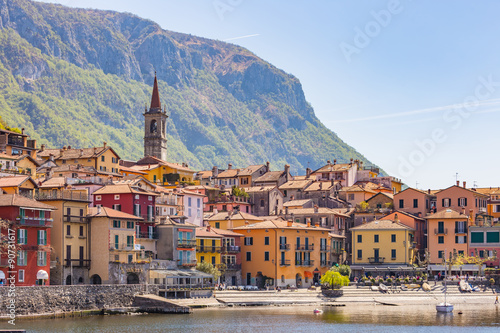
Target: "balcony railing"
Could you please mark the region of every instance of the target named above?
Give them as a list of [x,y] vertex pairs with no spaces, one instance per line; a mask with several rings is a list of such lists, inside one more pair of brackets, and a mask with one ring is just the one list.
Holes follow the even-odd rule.
[[328,267],[330,266],[330,262],[325,260],[321,260],[320,262],[320,266],[323,267]]
[[88,194],[82,191],[62,190],[56,191],[42,191],[34,194],[34,199],[39,201],[52,200],[60,200],[77,201],[81,201],[90,202],[90,198]]
[[330,250],[330,246],[326,245],[320,245],[320,251],[325,252],[331,251]]
[[31,218],[25,217],[20,217],[16,218],[16,224],[20,226],[24,226],[43,227],[52,227],[52,223],[53,219],[40,218],[36,218],[30,217]]
[[155,218],[155,215],[149,214],[133,214],[133,215],[144,219],[144,222],[154,222]]
[[280,260],[280,266],[290,266],[291,264],[291,260]]
[[447,235],[448,231],[447,228],[439,229],[440,228],[435,228],[434,231],[435,235],[442,234]]
[[290,250],[290,244],[280,244],[280,250],[282,250],[286,251]]
[[66,259],[64,260],[66,268],[67,267],[90,267],[90,260],[80,259]]
[[40,250],[40,246],[38,245],[20,245],[21,247],[21,249],[29,251],[38,251]]
[[155,232],[151,233],[147,232],[138,232],[140,233],[136,233],[136,238],[147,239],[158,239],[158,234]]
[[237,253],[241,252],[241,250],[240,246],[231,245],[229,246],[225,246],[222,248],[222,252],[229,253]]
[[64,215],[63,218],[64,222],[77,223],[87,223],[88,221],[88,219],[84,216],[78,216]]
[[113,251],[130,251],[134,250],[134,245],[132,244],[113,244],[110,246],[110,250]]
[[331,254],[338,255],[342,254],[343,251],[340,249],[335,249],[334,247],[331,251]]
[[196,247],[196,250],[199,252],[208,252],[213,253],[220,252],[222,251],[222,247],[218,246],[210,246],[200,245]]
[[313,251],[314,249],[314,245],[310,244],[311,245],[300,245],[296,244],[295,249],[298,251]]
[[178,247],[183,248],[192,248],[196,247],[196,240],[190,240],[182,239],[178,239],[177,244]]
[[241,264],[229,263],[224,264],[226,265],[226,270],[240,270],[241,268]]
[[455,233],[458,234],[467,234],[468,230],[467,232],[467,228],[455,228]]
[[295,263],[296,266],[312,266],[314,262],[314,260],[296,260]]
[[370,257],[368,258],[369,262],[370,263],[384,263],[385,257]]
[[192,260],[188,261],[179,261],[178,266],[187,267],[192,267],[196,266],[197,261],[195,260]]

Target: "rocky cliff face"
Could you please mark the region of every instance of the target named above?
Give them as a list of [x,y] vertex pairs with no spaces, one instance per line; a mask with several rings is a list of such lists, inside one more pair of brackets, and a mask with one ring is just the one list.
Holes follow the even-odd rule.
[[[159,78],[162,101],[170,114],[169,159],[176,161],[187,161],[195,168],[206,168],[231,162],[239,166],[250,163],[262,163],[268,160],[277,164],[291,163],[293,173],[302,173],[307,165],[311,167],[322,165],[328,159],[347,160],[351,158],[365,159],[322,125],[307,102],[298,79],[280,70],[241,47],[221,42],[163,30],[155,23],[132,15],[106,11],[76,9],[25,0],[0,0],[0,32],[2,40],[0,59],[6,72],[1,81],[12,89],[3,95],[7,107],[0,111],[4,119],[13,121],[12,125],[39,131],[34,136],[51,145],[88,145],[106,141],[115,146],[123,158],[137,158],[142,156],[142,112],[148,100],[155,70]],[[74,118],[82,134],[69,131],[63,139],[53,125],[42,124],[34,114],[45,114],[50,123],[66,118],[69,114]],[[86,123],[85,116],[97,121],[94,125]],[[20,110],[22,117],[16,119],[11,113]]]

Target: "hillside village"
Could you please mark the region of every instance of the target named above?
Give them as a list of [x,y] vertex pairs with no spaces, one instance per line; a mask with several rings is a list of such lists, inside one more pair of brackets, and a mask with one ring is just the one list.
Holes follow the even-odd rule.
[[[448,188],[423,190],[406,187],[400,179],[380,175],[380,170],[355,159],[339,164],[334,157],[317,170],[305,169],[303,175],[291,175],[289,165],[266,164],[242,166],[215,166],[210,170],[193,170],[186,164],[167,162],[167,112],[162,106],[155,77],[150,107],[144,112],[144,157],[136,161],[123,160],[105,141],[98,147],[41,147],[24,132],[0,129],[0,210],[2,243],[0,262],[0,282],[5,284],[8,271],[17,270],[17,286],[95,284],[160,284],[167,294],[189,293],[191,289],[209,287],[218,282],[228,286],[308,287],[318,283],[322,275],[334,265],[349,264],[356,278],[371,272],[375,274],[411,274],[420,269],[435,274],[444,270],[443,261],[451,253],[478,258],[485,267],[498,267],[499,261],[496,254],[500,247],[500,188],[474,188],[458,181]],[[208,262],[221,272],[220,280],[208,282],[213,276],[195,269],[202,262]],[[466,264],[459,267],[461,272],[477,274],[480,265]],[[15,243],[15,256],[9,253],[7,246]]]

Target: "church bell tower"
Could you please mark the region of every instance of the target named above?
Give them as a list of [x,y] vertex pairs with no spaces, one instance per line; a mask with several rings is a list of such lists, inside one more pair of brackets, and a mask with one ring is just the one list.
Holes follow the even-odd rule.
[[145,122],[144,151],[144,156],[154,156],[166,162],[167,155],[166,122],[168,117],[165,110],[162,111],[158,89],[157,77],[155,71],[154,85],[152,95],[151,104],[149,110],[146,109],[144,114]]

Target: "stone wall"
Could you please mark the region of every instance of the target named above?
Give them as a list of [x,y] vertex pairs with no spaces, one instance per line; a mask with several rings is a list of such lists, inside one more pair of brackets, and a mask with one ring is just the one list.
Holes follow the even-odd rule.
[[95,310],[113,308],[128,307],[132,306],[135,295],[140,295],[149,294],[158,295],[159,291],[159,285],[147,285],[147,293],[146,290],[146,285],[62,285],[57,286],[49,286],[15,287],[15,297],[12,298],[8,295],[10,288],[6,286],[0,288],[0,317],[8,314],[7,304],[10,304],[11,299],[15,298],[16,315],[23,315],[60,312],[69,312],[85,310]]

